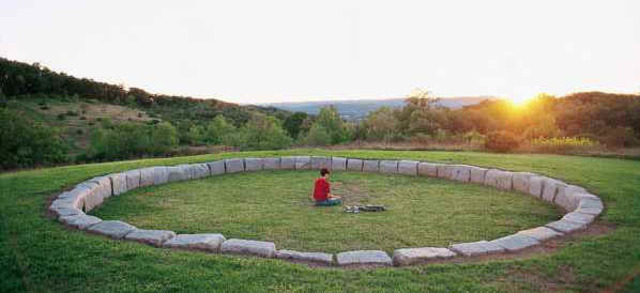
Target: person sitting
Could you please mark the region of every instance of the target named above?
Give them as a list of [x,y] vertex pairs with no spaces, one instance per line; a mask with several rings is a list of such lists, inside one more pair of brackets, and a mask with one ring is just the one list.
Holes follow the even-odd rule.
[[313,199],[317,206],[329,206],[340,205],[342,202],[340,197],[331,194],[331,189],[329,181],[330,173],[327,168],[320,169],[321,178],[316,179],[314,189],[313,195]]

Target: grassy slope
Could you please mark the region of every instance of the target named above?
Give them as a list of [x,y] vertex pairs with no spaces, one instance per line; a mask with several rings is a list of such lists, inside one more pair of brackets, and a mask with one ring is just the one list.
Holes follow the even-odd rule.
[[601,196],[606,205],[606,211],[599,221],[608,221],[617,225],[617,229],[608,235],[578,237],[553,254],[537,256],[526,260],[497,260],[478,263],[456,264],[436,264],[398,269],[356,270],[315,269],[279,261],[163,250],[132,243],[115,241],[75,231],[70,231],[44,215],[47,197],[94,175],[144,166],[215,160],[221,156],[204,156],[122,162],[46,169],[0,175],[0,290],[9,291],[193,291],[197,290],[246,292],[251,291],[439,291],[538,291],[553,288],[570,291],[593,291],[608,287],[638,271],[640,260],[640,198],[640,162],[611,159],[541,155],[500,155],[476,153],[353,151],[293,150],[295,151],[228,154],[226,156],[248,156],[290,154],[315,154],[386,158],[409,158],[445,162],[453,162],[539,172],[584,186]]
[[448,246],[449,244],[499,238],[523,229],[539,226],[557,219],[560,214],[551,205],[527,196],[478,185],[464,185],[446,180],[409,176],[333,172],[334,191],[343,196],[347,204],[383,204],[390,209],[383,213],[364,213],[357,215],[344,213],[341,206],[317,209],[307,197],[317,172],[265,171],[256,173],[242,173],[140,189],[129,195],[114,198],[94,213],[100,218],[124,220],[140,228],[153,229],[167,229],[183,233],[197,233],[218,232],[230,238],[241,238],[274,241],[278,247],[306,251],[325,251],[335,253],[348,250],[367,249],[383,249],[392,254],[394,248],[428,246]]

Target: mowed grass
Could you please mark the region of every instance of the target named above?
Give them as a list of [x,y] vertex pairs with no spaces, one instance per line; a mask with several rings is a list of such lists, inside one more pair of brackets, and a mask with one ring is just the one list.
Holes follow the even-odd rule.
[[314,171],[263,171],[252,173],[240,173],[141,189],[115,198],[96,211],[95,215],[103,219],[121,219],[144,229],[167,229],[183,233],[218,232],[229,238],[240,238],[273,241],[278,247],[298,250],[336,252],[361,249],[382,249],[392,253],[394,248],[428,246],[447,246],[452,243],[492,239],[552,221],[560,215],[552,206],[532,197],[481,186],[430,178],[346,172],[333,172],[334,192],[344,197],[345,205],[360,204],[383,204],[389,209],[385,212],[352,214],[343,212],[343,207],[315,207],[308,197],[314,180],[319,175]]
[[[75,166],[0,174],[0,291],[9,292],[292,292],[525,292],[553,291],[570,292],[616,290],[623,292],[638,291],[640,260],[640,161],[548,155],[506,155],[459,152],[325,151],[305,149],[275,152],[256,152],[133,161]],[[604,234],[571,236],[554,253],[535,255],[523,259],[491,260],[466,263],[428,264],[404,268],[387,268],[371,270],[347,270],[315,268],[276,260],[177,251],[156,248],[131,242],[119,241],[68,229],[46,216],[47,200],[53,195],[93,176],[146,166],[210,161],[225,157],[295,155],[305,154],[374,158],[401,158],[494,167],[517,171],[533,171],[580,185],[601,196],[606,206],[604,214],[598,218],[596,225],[616,226],[614,230]],[[104,206],[105,210],[131,197],[136,194],[128,194],[111,200]],[[210,180],[234,180],[234,176],[223,176]],[[190,215],[186,213],[175,216],[175,222]],[[254,174],[242,174],[237,179]]]

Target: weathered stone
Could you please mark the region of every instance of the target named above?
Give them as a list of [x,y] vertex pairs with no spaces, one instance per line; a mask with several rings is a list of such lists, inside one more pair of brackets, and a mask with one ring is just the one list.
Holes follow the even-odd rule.
[[89,227],[96,224],[101,222],[101,219],[93,216],[83,214],[73,215],[75,216],[60,217],[58,220],[68,226],[76,228],[81,230],[85,230]]
[[530,185],[530,178],[531,178],[536,175],[535,174],[527,172],[514,172],[513,175],[513,189],[522,193],[526,193],[527,194],[529,193]]
[[364,160],[363,163],[363,167],[362,171],[365,172],[378,172],[379,170],[380,161],[376,160]]
[[580,198],[578,206],[576,210],[574,210],[585,214],[598,215],[602,212],[603,208],[603,206],[602,201],[598,198],[594,196],[592,197],[584,197]]
[[590,224],[595,219],[595,215],[583,213],[575,211],[564,215],[562,219],[583,224]]
[[136,170],[125,171],[126,180],[127,184],[126,184],[128,192],[129,191],[138,188],[140,185],[140,181],[141,175],[140,170],[136,169]]
[[569,233],[585,229],[587,225],[583,223],[579,223],[563,219],[561,220],[552,222],[545,225],[547,227],[560,232],[565,233]]
[[315,262],[327,264],[331,264],[333,260],[333,255],[331,254],[316,252],[301,252],[290,250],[278,250],[276,253],[276,258],[281,259],[287,259],[300,261]]
[[542,193],[544,189],[544,185],[545,179],[547,177],[539,176],[533,176],[529,178],[529,187],[528,194],[534,196],[538,198],[542,198]]
[[146,168],[140,169],[140,178],[139,185],[140,187],[144,187],[153,185],[154,179],[154,169],[153,167],[151,168]]
[[[73,189],[71,191],[65,192],[58,196],[58,199],[54,203],[59,200],[63,200],[69,203],[73,207],[81,210],[84,206],[84,201],[86,197],[90,195],[92,189],[82,185],[78,185]],[[62,203],[62,201],[59,202]]]
[[192,179],[198,179],[205,178],[211,176],[210,168],[206,165],[208,164],[200,163],[198,164],[192,164],[188,165],[191,172]]
[[278,157],[268,157],[263,159],[263,170],[276,170],[280,169],[280,158]]
[[442,164],[440,164],[425,162],[420,162],[418,165],[418,175],[422,176],[437,177],[437,167]]
[[405,160],[401,160],[398,164],[398,173],[407,175],[411,175],[415,176],[417,175],[418,161]]
[[148,230],[138,229],[126,235],[124,239],[132,241],[136,241],[141,243],[148,244],[153,246],[160,247],[166,241],[176,236],[176,233],[172,231],[162,230]]
[[471,169],[469,166],[461,165],[454,165],[452,169],[451,178],[453,180],[454,180],[462,182],[470,182],[471,174]]
[[382,173],[387,173],[389,174],[394,173],[398,173],[398,161],[382,160],[381,160],[379,164],[379,172]]
[[539,241],[543,241],[556,237],[564,235],[561,233],[546,227],[538,227],[533,229],[523,230],[516,233],[519,234],[526,235],[533,238],[534,238]]
[[539,244],[539,241],[536,239],[527,235],[521,234],[512,234],[489,242],[504,248],[506,251],[513,252],[534,246]]
[[81,215],[85,213],[81,210],[75,207],[72,207],[72,205],[67,206],[63,205],[52,205],[49,209],[53,212],[59,217],[65,217],[70,216]]
[[388,256],[386,252],[377,250],[360,250],[356,251],[350,251],[339,253],[337,255],[337,264],[341,266],[352,265],[364,264],[381,265],[392,265],[392,259]]
[[446,248],[430,247],[424,247],[420,248],[414,248],[396,249],[393,254],[393,263],[397,266],[408,265],[420,262],[436,259],[441,259],[454,257],[456,253]]
[[512,183],[513,173],[511,172],[494,169],[487,170],[485,177],[485,185],[495,187],[499,189],[506,190],[510,190],[512,187]]
[[114,173],[116,174],[112,174],[108,175],[108,176],[111,181],[112,191],[113,195],[119,195],[123,193],[127,192],[127,182],[125,173]]
[[103,235],[116,239],[122,239],[128,234],[138,229],[137,228],[127,223],[120,221],[113,221],[103,221],[91,226],[86,230],[92,233]]
[[347,161],[347,169],[350,171],[355,171],[362,172],[363,170],[363,160],[359,159],[355,159],[349,158]]
[[244,164],[244,160],[240,158],[236,158],[232,159],[224,159],[225,163],[226,173],[230,173],[243,172],[245,169]]
[[562,207],[568,211],[574,211],[578,207],[579,201],[583,194],[589,194],[584,188],[577,186],[572,185],[568,185],[564,188],[559,187],[555,198],[554,203]]
[[452,179],[453,172],[454,168],[454,166],[452,165],[439,164],[438,166],[437,164],[437,176],[438,178],[447,179]]
[[106,199],[113,195],[112,190],[111,181],[109,177],[107,176],[98,176],[100,177],[95,177],[87,181],[93,183],[94,183],[98,186],[92,190],[92,196],[97,196],[103,198],[101,199]]
[[332,157],[331,160],[331,169],[335,171],[346,171],[347,169],[347,159],[342,157]]
[[548,202],[554,202],[559,187],[562,188],[566,187],[566,184],[558,180],[550,178],[545,178],[544,181],[544,188],[542,194],[542,199]]
[[174,237],[163,243],[164,247],[185,249],[205,251],[212,252],[218,252],[222,243],[227,239],[221,234],[179,234]]
[[280,169],[285,170],[294,170],[295,168],[295,157],[281,157],[280,165]]
[[492,243],[482,240],[482,241],[466,243],[455,244],[450,246],[449,249],[459,254],[466,256],[474,256],[487,254],[504,252],[504,248],[494,243]]
[[179,166],[168,167],[168,181],[170,182],[174,182],[185,181],[190,180],[192,175],[190,170],[189,169],[188,165],[177,165]]
[[264,257],[271,258],[275,256],[275,244],[271,242],[256,241],[252,240],[234,239],[230,239],[223,242],[221,246],[221,252],[224,253],[242,254],[253,255]]
[[311,158],[308,156],[298,156],[296,157],[295,158],[295,170],[310,170],[311,168]]
[[90,191],[84,200],[84,205],[83,209],[86,213],[90,211],[97,206],[101,205],[104,200],[104,193],[106,192],[104,186],[100,187],[96,182],[87,181],[80,184],[77,186],[85,187],[89,189]]
[[261,158],[246,158],[244,159],[245,167],[245,171],[259,171],[263,169],[263,159]]
[[207,163],[208,168],[209,167],[211,175],[213,175],[211,176],[223,174],[226,172],[225,168],[225,164],[224,160],[220,160],[216,161]]
[[169,176],[169,170],[167,167],[163,166],[153,167],[154,172],[153,179],[153,184],[156,185],[160,185],[165,184],[168,182]]
[[320,157],[315,156],[311,157],[311,168],[314,170],[319,170],[323,168],[331,169],[331,158],[329,157]]
[[486,173],[489,169],[472,166],[471,168],[470,166],[470,182],[474,183],[483,184],[484,184]]

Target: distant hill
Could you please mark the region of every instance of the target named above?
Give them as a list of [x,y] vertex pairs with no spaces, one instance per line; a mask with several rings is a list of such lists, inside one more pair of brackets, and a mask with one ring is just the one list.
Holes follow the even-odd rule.
[[[355,121],[363,119],[369,112],[374,111],[383,106],[397,108],[404,106],[404,98],[390,98],[392,99],[370,100],[355,100],[333,101],[290,102],[280,103],[263,104],[263,106],[268,106],[293,112],[302,112],[313,115],[317,114],[321,108],[332,105],[336,107],[340,115],[346,120]],[[442,98],[439,104],[444,107],[455,109],[470,105],[474,105],[486,100],[499,99],[492,96],[477,96],[475,97],[458,97]]]

